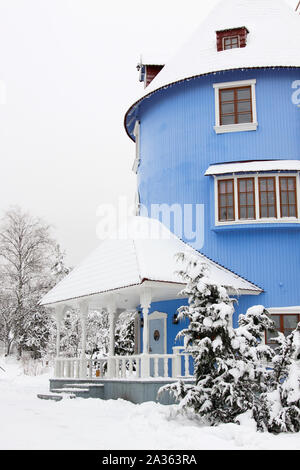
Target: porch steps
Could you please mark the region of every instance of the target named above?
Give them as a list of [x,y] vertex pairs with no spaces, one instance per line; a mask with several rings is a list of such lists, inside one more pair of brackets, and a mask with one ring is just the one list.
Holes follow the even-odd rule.
[[61,388],[54,388],[50,390],[57,394],[68,395],[73,398],[79,397],[80,398],[104,398],[104,384],[96,384],[85,382],[81,383],[72,383],[66,384],[65,382]]
[[40,399],[56,401],[59,401],[63,399],[63,396],[61,395],[54,394],[48,393],[50,394],[37,394],[37,397]]

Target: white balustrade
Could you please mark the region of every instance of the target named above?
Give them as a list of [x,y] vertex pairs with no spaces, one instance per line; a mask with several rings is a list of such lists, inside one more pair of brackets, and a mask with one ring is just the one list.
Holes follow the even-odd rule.
[[[134,378],[150,378],[150,373],[155,378],[164,378],[191,377],[190,370],[190,360],[191,354],[184,351],[184,347],[173,347],[173,354],[147,354],[137,355],[104,357],[97,360],[77,358],[66,358],[60,357],[55,359],[55,378],[86,378],[90,379],[99,378],[115,378],[119,379]],[[108,360],[112,362],[115,367],[112,369],[115,371],[113,377],[107,376],[107,368]],[[143,374],[143,369],[149,371],[149,373]],[[169,365],[171,365],[171,369],[169,371]]]

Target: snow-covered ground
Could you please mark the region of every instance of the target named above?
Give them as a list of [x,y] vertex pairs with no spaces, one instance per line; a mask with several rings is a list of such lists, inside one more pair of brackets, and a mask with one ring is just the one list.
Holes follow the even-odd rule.
[[182,418],[172,418],[173,406],[164,406],[150,402],[139,405],[135,405],[124,400],[76,399],[65,398],[59,402],[37,399],[37,393],[49,392],[49,373],[38,376],[25,376],[19,363],[10,358],[6,359],[0,356],[0,365],[6,369],[5,373],[0,370],[0,414],[1,418],[0,435],[0,449],[111,449],[148,449],[156,450],[221,449],[300,449],[300,434],[283,434],[276,436],[266,433],[257,433],[249,420],[241,426],[230,424],[213,427],[200,426],[197,422]]

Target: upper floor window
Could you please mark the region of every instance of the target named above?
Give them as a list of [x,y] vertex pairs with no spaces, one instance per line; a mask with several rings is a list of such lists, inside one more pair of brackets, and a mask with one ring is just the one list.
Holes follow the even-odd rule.
[[216,194],[216,224],[219,225],[237,223],[269,222],[298,222],[299,174],[295,175],[287,174],[283,176],[274,173],[270,174],[243,175],[221,176],[215,178],[216,184],[215,188]]
[[215,90],[215,124],[214,128],[217,134],[229,132],[235,132],[255,130],[257,129],[256,97],[255,92],[256,79],[250,80],[212,84]]
[[229,29],[216,32],[217,38],[217,50],[222,51],[230,49],[241,48],[245,47],[247,43],[247,36],[249,32],[246,27],[241,27],[239,28]]
[[246,87],[224,88],[219,88],[220,120],[220,125],[247,123],[252,122],[252,108],[251,85]]

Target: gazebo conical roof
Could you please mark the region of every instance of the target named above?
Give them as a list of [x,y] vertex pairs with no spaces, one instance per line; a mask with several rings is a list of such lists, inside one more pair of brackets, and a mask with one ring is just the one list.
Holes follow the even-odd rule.
[[139,303],[139,289],[143,286],[151,286],[153,293],[152,301],[165,300],[175,298],[184,285],[182,280],[176,272],[179,268],[176,259],[176,253],[192,250],[209,268],[209,276],[212,280],[221,284],[232,293],[241,294],[256,295],[262,292],[260,288],[194,250],[168,230],[164,225],[157,220],[144,217],[131,217],[122,228],[100,243],[99,247],[95,250],[76,267],[61,281],[42,298],[41,304],[47,306],[89,297],[97,299],[111,293],[117,294],[120,299],[119,307],[136,307]]

